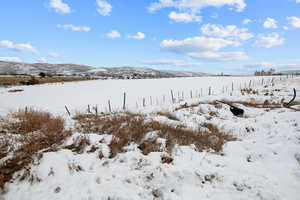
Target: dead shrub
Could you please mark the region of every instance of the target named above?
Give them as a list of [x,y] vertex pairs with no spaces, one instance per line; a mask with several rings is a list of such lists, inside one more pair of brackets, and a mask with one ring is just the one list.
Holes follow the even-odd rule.
[[173,162],[173,158],[169,156],[165,155],[164,154],[161,158],[162,163],[166,163],[169,164]]
[[[64,125],[64,119],[58,117],[54,117],[49,113],[41,111],[29,110],[31,111],[20,111],[16,113],[13,113],[7,117],[15,120],[5,120],[1,122],[2,129],[8,132],[12,132],[19,135],[17,143],[18,143],[18,148],[10,152],[14,155],[5,161],[0,165],[0,189],[4,189],[4,184],[11,180],[15,172],[19,171],[23,169],[27,169],[30,164],[34,161],[34,158],[41,150],[46,151],[55,151],[58,146],[70,135],[70,131],[66,131]],[[22,180],[26,178],[28,173],[23,173]],[[1,149],[4,147],[1,145]],[[5,139],[6,135],[3,136]]]
[[[199,129],[198,131],[188,129],[179,125],[175,127],[157,122],[158,121],[152,121],[145,123],[146,116],[129,113],[121,114],[116,114],[112,116],[105,117],[101,117],[94,115],[93,117],[90,115],[85,118],[81,117],[75,117],[77,130],[83,133],[88,133],[109,134],[113,135],[113,139],[109,145],[110,149],[110,158],[115,157],[119,152],[124,152],[123,148],[132,143],[138,144],[138,147],[142,153],[146,155],[152,152],[157,152],[166,151],[171,154],[175,145],[194,145],[200,151],[207,149],[211,149],[217,152],[221,151],[224,143],[236,139],[227,134],[220,132],[217,127],[211,124],[205,124],[201,126],[208,128],[209,131],[203,131],[203,129]],[[157,143],[156,139],[151,139],[145,140],[145,135],[152,131],[158,131],[157,137],[160,138],[165,139],[165,147],[158,143]]]
[[10,132],[12,132],[23,135],[37,131],[38,131],[46,133],[59,133],[63,131],[64,130],[65,122],[61,117],[56,117],[52,116],[49,112],[42,111],[31,109],[23,109],[25,110],[20,110],[16,113],[12,113],[9,117],[14,119],[14,121],[6,122],[8,123],[4,124],[4,129],[6,129]]
[[82,153],[84,152],[85,148],[91,144],[89,138],[85,136],[80,136],[78,137],[77,137],[75,141],[70,145],[65,147],[67,149],[69,149],[73,151],[73,152]]

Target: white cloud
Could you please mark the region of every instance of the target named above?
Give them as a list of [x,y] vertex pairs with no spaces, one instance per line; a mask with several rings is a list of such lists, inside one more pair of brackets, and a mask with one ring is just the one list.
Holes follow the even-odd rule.
[[65,3],[61,0],[51,0],[49,4],[50,7],[52,8],[58,13],[66,14],[71,13],[71,9],[69,5]]
[[49,52],[49,56],[55,58],[61,56],[59,54],[55,52],[51,52],[50,54]]
[[218,38],[196,37],[191,38],[187,38],[183,40],[163,40],[160,45],[162,49],[168,51],[189,56],[189,57],[206,60],[215,61],[227,61],[242,60],[247,59],[246,53],[240,51],[228,52],[220,52],[220,50],[226,47],[236,47],[240,45],[240,43],[236,41],[221,39],[223,38]]
[[232,7],[237,11],[242,11],[246,6],[246,4],[244,0],[159,0],[158,2],[152,3],[148,9],[151,11],[154,11],[165,8],[176,8],[180,10],[187,10],[194,13],[199,12],[202,8],[207,7],[218,7],[227,6],[225,5]]
[[264,35],[260,35],[256,41],[253,46],[255,47],[270,48],[274,46],[278,46],[283,44],[285,40],[285,39],[281,37],[280,36],[278,33],[270,33],[272,34]]
[[0,41],[0,47],[6,48],[18,51],[34,53],[35,54],[39,54],[38,50],[35,49],[32,45],[28,43],[29,44],[15,44],[11,41],[7,40],[4,40]]
[[97,10],[100,15],[105,16],[110,16],[111,14],[112,9],[112,5],[107,2],[108,1],[102,0],[97,0],[97,6],[98,6]]
[[289,22],[289,24],[295,28],[300,28],[300,18],[293,16],[289,16],[291,17],[287,17],[287,19]]
[[201,29],[202,33],[209,36],[212,36],[224,38],[228,38],[236,40],[247,40],[253,37],[253,34],[252,34],[248,32],[248,29],[244,28],[239,28],[234,25],[230,25],[226,26],[211,24],[205,24],[207,25],[203,25]]
[[289,30],[290,29],[286,26],[281,27],[285,30]]
[[[172,8],[176,9],[180,12],[178,13],[173,13],[172,16],[173,20],[175,18],[182,21],[183,20],[186,22],[190,21],[191,16],[194,16],[192,21],[198,20],[196,21],[201,21],[201,16],[196,15],[199,14],[203,8],[208,7],[220,7],[227,6],[231,8],[229,9],[239,12],[243,11],[246,6],[245,0],[156,0],[156,2],[152,3],[148,8],[149,11],[152,12],[162,9],[167,8]],[[170,12],[169,17],[169,19],[171,14]]]
[[263,27],[269,29],[273,29],[278,28],[277,23],[277,21],[275,19],[271,18],[267,18],[265,22],[263,23]]
[[193,14],[185,13],[179,13],[172,11],[169,15],[168,17],[176,22],[191,22],[196,21],[194,22],[199,22],[201,21],[201,17]]
[[22,62],[22,60],[18,57],[0,57],[0,61],[11,62]]
[[47,59],[45,57],[41,57],[37,59],[36,62],[39,63],[47,63]]
[[191,66],[198,66],[202,64],[203,63],[197,62],[192,62],[181,60],[143,60],[145,61],[141,61],[139,62],[144,64],[151,65],[160,65],[158,66],[164,65],[184,67]]
[[106,34],[106,37],[113,39],[118,38],[122,37],[121,36],[120,32],[116,30],[112,30],[112,31]]
[[244,25],[252,23],[252,20],[250,19],[245,19],[242,21],[242,25],[243,23]]
[[296,3],[300,3],[300,0],[296,0]]
[[75,31],[79,31],[88,32],[92,29],[91,28],[87,26],[77,26],[70,24],[63,24],[65,25],[58,24],[57,27],[60,28],[67,30]]
[[140,40],[144,39],[146,37],[144,33],[142,32],[138,32],[134,35],[130,36],[127,37],[135,39]]

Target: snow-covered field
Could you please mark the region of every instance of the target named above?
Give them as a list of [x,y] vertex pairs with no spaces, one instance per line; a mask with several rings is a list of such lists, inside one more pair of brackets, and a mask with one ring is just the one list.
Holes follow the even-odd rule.
[[[273,87],[270,80],[274,77],[264,77],[265,85],[260,84],[262,77],[208,77],[202,78],[168,79],[149,80],[96,81],[23,87],[24,92],[16,93],[8,93],[6,88],[0,91],[0,108],[2,114],[20,107],[31,106],[46,109],[56,113],[65,112],[64,105],[68,105],[72,110],[81,109],[85,110],[88,104],[94,105],[98,104],[99,108],[107,109],[107,101],[111,100],[115,109],[122,107],[123,91],[127,93],[127,105],[132,111],[144,113],[147,117],[167,124],[182,125],[193,129],[206,122],[212,123],[224,132],[232,135],[238,139],[225,144],[222,153],[215,153],[209,150],[202,152],[198,152],[191,146],[177,146],[172,154],[173,162],[169,164],[161,163],[161,152],[153,152],[146,156],[141,153],[134,145],[130,146],[131,151],[119,154],[113,159],[106,158],[98,159],[98,152],[88,152],[92,145],[97,146],[104,151],[109,151],[106,146],[98,141],[108,140],[105,135],[93,134],[86,134],[92,142],[83,153],[79,154],[66,149],[55,152],[44,153],[43,158],[31,167],[30,173],[42,181],[32,184],[28,181],[15,181],[7,185],[7,192],[0,199],[11,200],[64,200],[68,199],[79,200],[97,200],[101,199],[120,200],[146,199],[185,200],[203,199],[216,200],[239,200],[243,199],[272,200],[300,200],[300,112],[287,108],[258,108],[236,104],[245,110],[244,118],[233,116],[226,104],[219,107],[206,103],[215,100],[239,101],[261,103],[267,102],[274,103],[288,102],[293,97],[292,88],[296,88],[300,94],[300,77],[281,81],[276,76]],[[242,95],[238,88],[248,87],[250,79],[254,85],[250,86],[259,90],[259,95],[249,94]],[[177,101],[177,91],[184,92],[185,98],[180,103],[170,104],[170,89],[174,90],[174,95]],[[158,116],[155,112],[161,110],[170,112],[180,120],[175,121],[162,116]],[[173,109],[185,103],[190,105],[199,101],[204,102],[196,106],[177,110]],[[147,105],[152,95],[153,106],[141,107],[143,97],[147,98]],[[81,134],[76,133],[65,142],[70,145],[74,138]],[[208,96],[208,87],[212,87],[213,94]],[[81,170],[74,170],[69,166],[80,166]],[[190,90],[193,90],[194,97],[190,99]],[[235,85],[232,93],[232,81]],[[166,95],[165,103],[162,95]],[[299,102],[299,96],[295,101]],[[300,108],[298,104],[294,108]]]
[[[143,106],[143,98],[145,98],[145,106],[156,105],[160,106],[171,104],[171,90],[173,90],[173,95],[175,99],[182,98],[187,99],[191,99],[191,90],[193,98],[201,96],[202,97],[208,96],[210,86],[212,94],[224,94],[229,95],[232,91],[232,85],[235,92],[241,88],[248,87],[250,83],[252,87],[262,85],[262,81],[269,86],[272,79],[279,81],[280,77],[200,77],[198,78],[181,78],[159,79],[125,80],[100,80],[80,82],[75,82],[29,86],[22,86],[6,89],[0,89],[0,113],[6,112],[20,108],[30,107],[46,109],[52,112],[59,113],[65,113],[65,104],[70,110],[83,109],[87,109],[88,103],[92,106],[97,105],[99,110],[104,112],[108,111],[108,102],[110,99],[112,110],[117,110],[123,108],[124,91],[126,94],[126,107],[132,109]],[[19,93],[8,93],[8,89],[24,89],[24,91]]]

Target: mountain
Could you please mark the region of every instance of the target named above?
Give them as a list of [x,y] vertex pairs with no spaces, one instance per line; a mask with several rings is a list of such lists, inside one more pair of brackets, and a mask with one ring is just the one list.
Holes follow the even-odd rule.
[[0,61],[0,74],[8,74],[6,75],[20,74],[37,75],[42,72],[46,73],[62,75],[85,75],[105,77],[114,77],[118,78],[133,77],[133,76],[142,78],[145,77],[161,78],[164,77],[196,77],[208,75],[209,74],[198,72],[182,71],[162,70],[158,70],[146,67],[93,67],[84,65],[68,64],[58,64],[38,63],[30,64],[24,63],[8,62]]

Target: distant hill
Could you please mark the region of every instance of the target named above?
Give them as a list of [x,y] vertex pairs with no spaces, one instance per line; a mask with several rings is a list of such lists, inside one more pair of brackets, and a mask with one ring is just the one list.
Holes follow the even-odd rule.
[[82,65],[70,64],[58,64],[38,63],[30,64],[24,63],[8,62],[0,61],[0,74],[8,74],[6,75],[20,74],[37,75],[42,72],[60,75],[86,75],[104,77],[115,77],[119,78],[130,77],[152,77],[156,78],[167,77],[196,77],[208,75],[209,74],[198,72],[182,71],[162,70],[158,70],[150,68],[144,67],[94,67]]
[[300,74],[300,70],[288,70],[286,71],[282,71],[278,73],[282,74]]

